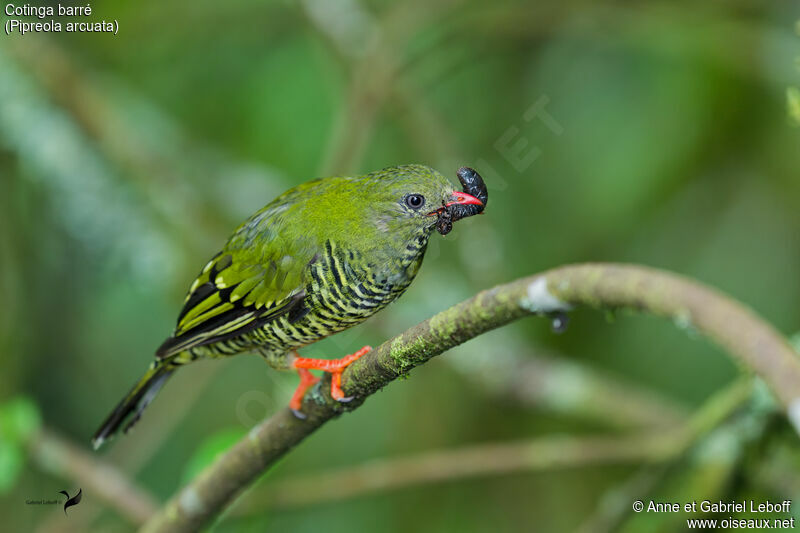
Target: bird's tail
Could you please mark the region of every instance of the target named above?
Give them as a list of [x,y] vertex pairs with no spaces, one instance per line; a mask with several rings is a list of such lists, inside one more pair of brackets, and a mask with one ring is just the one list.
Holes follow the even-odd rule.
[[98,449],[106,440],[114,436],[129,416],[133,415],[124,427],[125,433],[138,421],[143,411],[155,396],[175,369],[175,365],[165,361],[155,361],[141,379],[121,401],[102,424],[93,437],[92,442],[94,449]]

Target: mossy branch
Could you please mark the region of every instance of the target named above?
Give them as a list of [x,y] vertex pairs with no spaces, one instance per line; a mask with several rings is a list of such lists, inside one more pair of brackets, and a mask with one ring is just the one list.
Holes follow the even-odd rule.
[[176,532],[197,530],[210,522],[273,463],[320,426],[345,411],[357,408],[369,395],[433,357],[480,334],[531,314],[563,312],[580,305],[603,309],[631,308],[669,318],[684,327],[690,327],[713,340],[767,383],[789,415],[796,428],[800,423],[800,360],[785,338],[743,305],[714,290],[680,276],[645,267],[609,264],[588,264],[562,267],[487,290],[427,320],[386,342],[350,366],[343,375],[344,392],[356,398],[345,406],[329,399],[329,378],[307,395],[303,408],[308,418],[300,421],[284,408],[257,426],[171,499],[142,529],[147,532]]

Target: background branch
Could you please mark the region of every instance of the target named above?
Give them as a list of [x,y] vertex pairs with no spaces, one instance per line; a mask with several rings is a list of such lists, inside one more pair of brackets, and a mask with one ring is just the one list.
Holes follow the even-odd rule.
[[156,501],[151,495],[132,483],[126,475],[114,466],[97,458],[95,454],[89,453],[48,429],[42,429],[30,440],[29,447],[31,456],[38,466],[49,473],[75,482],[85,491],[106,503],[136,525],[144,523],[156,510]]
[[448,362],[472,383],[497,398],[517,406],[527,406],[552,412],[560,416],[578,417],[622,429],[641,428],[672,428],[686,422],[686,409],[662,396],[619,378],[613,377],[586,364],[559,356],[542,347],[507,346],[504,338],[502,345],[496,350],[473,347],[469,358],[449,358]]
[[800,361],[785,339],[746,307],[714,290],[676,275],[644,267],[608,264],[586,264],[559,268],[493,288],[438,314],[388,341],[350,366],[343,376],[344,392],[357,398],[344,407],[329,399],[329,378],[308,395],[302,409],[309,417],[301,421],[284,408],[257,426],[168,502],[144,527],[144,531],[192,531],[201,528],[228,506],[239,494],[280,457],[323,424],[346,410],[357,408],[369,395],[433,357],[476,336],[527,315],[565,311],[576,305],[610,309],[627,307],[670,318],[683,327],[690,327],[714,340],[767,382],[797,427],[800,392]]
[[667,432],[662,428],[621,436],[550,436],[509,443],[487,443],[460,448],[428,452],[403,458],[373,460],[354,467],[346,467],[273,482],[262,488],[249,492],[237,506],[235,514],[248,514],[260,512],[266,508],[308,506],[323,502],[348,499],[365,493],[402,488],[407,486],[514,472],[528,472],[598,464],[642,463],[655,464],[672,461],[742,406],[752,392],[752,379],[744,378],[717,393],[686,423]]

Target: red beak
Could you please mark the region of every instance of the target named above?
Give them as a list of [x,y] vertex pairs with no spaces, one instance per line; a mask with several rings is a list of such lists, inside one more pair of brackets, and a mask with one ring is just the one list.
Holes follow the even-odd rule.
[[452,195],[452,200],[444,206],[459,205],[483,205],[483,203],[477,198],[464,192],[458,191],[454,191]]

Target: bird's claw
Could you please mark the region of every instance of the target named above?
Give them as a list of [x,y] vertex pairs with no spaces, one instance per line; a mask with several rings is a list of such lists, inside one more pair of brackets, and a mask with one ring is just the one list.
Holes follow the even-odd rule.
[[290,408],[297,417],[302,419],[306,416],[298,413],[305,394],[308,388],[320,380],[311,375],[309,369],[322,370],[331,373],[330,396],[339,403],[349,403],[356,397],[352,396],[346,397],[342,389],[342,374],[349,365],[373,349],[369,346],[364,346],[359,350],[338,360],[333,360],[302,358],[295,355],[291,365],[298,371],[301,381],[290,402]]
[[305,420],[308,416],[298,409],[296,409],[290,408],[290,409],[292,413],[297,419],[301,420]]

